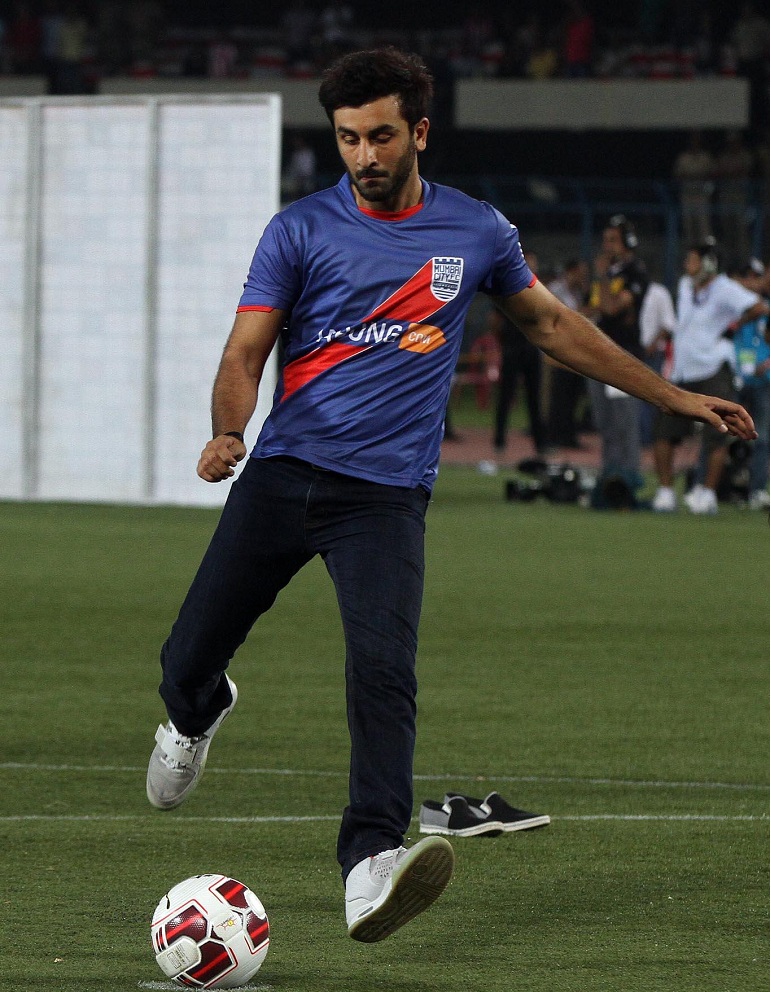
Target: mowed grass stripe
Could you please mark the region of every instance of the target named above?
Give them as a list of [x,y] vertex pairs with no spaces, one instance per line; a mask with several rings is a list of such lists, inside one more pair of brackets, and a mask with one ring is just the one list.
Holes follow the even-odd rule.
[[[550,820],[564,822],[585,822],[604,821],[637,822],[655,821],[662,822],[696,821],[713,822],[742,822],[769,821],[769,815],[656,814],[616,814],[552,815]],[[179,815],[174,818],[175,826],[184,823],[264,824],[284,824],[340,821],[340,815],[270,816],[195,816]],[[49,814],[39,814],[0,816],[0,823],[24,822],[124,822],[139,821],[147,823],[153,822],[157,814]],[[419,822],[413,817],[413,822]]]
[[[634,787],[660,789],[712,789],[769,791],[769,785],[758,783],[652,781],[582,777],[524,775],[520,776],[496,775],[481,776],[464,773],[443,773],[439,774],[414,774],[414,781],[472,781],[480,784],[497,782],[547,784],[577,784]],[[134,774],[146,771],[145,766],[89,765],[60,765],[33,763],[8,762],[0,764],[0,770],[13,771],[80,773],[117,773]],[[302,769],[238,768],[211,767],[207,765],[206,774],[292,777],[347,778],[347,772]]]

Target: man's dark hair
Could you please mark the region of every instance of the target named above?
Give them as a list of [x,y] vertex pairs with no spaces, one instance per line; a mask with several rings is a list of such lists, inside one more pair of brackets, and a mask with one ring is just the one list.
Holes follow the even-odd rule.
[[721,255],[717,241],[714,237],[710,235],[700,242],[692,244],[688,250],[697,254],[701,257],[703,271],[707,274],[714,275],[718,273],[721,262]]
[[390,95],[398,96],[402,116],[411,128],[427,115],[433,92],[433,77],[418,55],[401,51],[392,46],[379,49],[349,53],[336,60],[325,70],[319,92],[319,100],[332,124],[334,111],[342,107],[358,107]]

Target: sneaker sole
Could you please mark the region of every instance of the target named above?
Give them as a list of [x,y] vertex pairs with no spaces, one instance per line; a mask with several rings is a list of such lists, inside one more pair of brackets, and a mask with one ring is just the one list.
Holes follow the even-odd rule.
[[383,903],[369,915],[354,923],[349,929],[349,936],[355,940],[368,943],[381,941],[429,907],[441,894],[449,882],[453,872],[455,856],[451,844],[442,837],[431,837],[419,842],[409,852],[392,876],[391,891]]
[[481,822],[480,824],[464,828],[452,828],[435,825],[428,825],[420,824],[419,831],[422,834],[453,836],[461,837],[484,836],[494,837],[499,835],[504,832],[505,827],[500,821],[494,821],[490,823]]
[[503,828],[504,832],[511,832],[548,826],[550,823],[550,816],[546,815],[542,815],[528,819],[510,823],[503,822]]

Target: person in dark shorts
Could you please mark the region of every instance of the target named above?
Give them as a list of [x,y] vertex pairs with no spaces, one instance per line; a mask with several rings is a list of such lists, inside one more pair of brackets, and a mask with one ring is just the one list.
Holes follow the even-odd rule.
[[[719,259],[714,238],[693,247],[686,254],[684,265],[685,273],[678,286],[677,317],[674,338],[674,359],[672,379],[685,390],[696,393],[706,392],[726,400],[735,400],[734,377],[734,348],[727,331],[730,326],[768,314],[768,307],[760,297],[719,272]],[[651,506],[657,512],[672,512],[678,507],[673,485],[674,447],[693,433],[694,424],[684,418],[659,413],[654,426],[654,459],[659,485]],[[716,490],[726,461],[728,437],[706,426],[702,435],[704,475],[685,497],[685,504],[692,513],[713,515],[718,510]]]

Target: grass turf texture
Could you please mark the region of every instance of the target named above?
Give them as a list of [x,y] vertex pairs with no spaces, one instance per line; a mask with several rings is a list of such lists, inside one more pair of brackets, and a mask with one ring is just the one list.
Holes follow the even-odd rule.
[[[184,807],[167,815],[148,808],[143,776],[161,710],[156,656],[217,518],[214,511],[0,503],[3,758],[0,762],[0,841],[2,848],[0,987],[4,991],[108,992],[166,986],[149,947],[149,921],[158,899],[174,882],[203,871],[225,871],[252,886],[267,906],[272,928],[272,949],[252,985],[275,992],[460,992],[468,989],[591,992],[598,990],[753,990],[767,987],[767,518],[727,508],[716,518],[593,513],[573,507],[509,504],[502,499],[503,480],[446,468],[428,515],[427,584],[419,654],[420,702],[416,803],[452,788],[478,795],[496,787],[514,804],[553,816],[545,831],[454,841],[458,862],[454,882],[436,906],[383,944],[364,946],[347,939],[334,848],[339,813],[346,800],[347,737],[344,721],[341,630],[331,585],[319,561],[299,575],[254,630],[232,666],[242,697],[213,747],[204,783]],[[319,820],[290,822],[261,819],[304,816]]]

